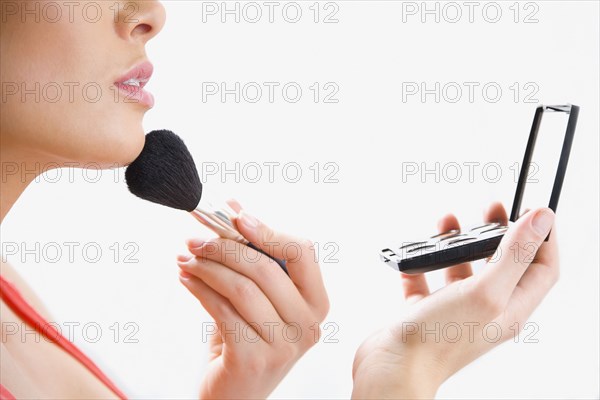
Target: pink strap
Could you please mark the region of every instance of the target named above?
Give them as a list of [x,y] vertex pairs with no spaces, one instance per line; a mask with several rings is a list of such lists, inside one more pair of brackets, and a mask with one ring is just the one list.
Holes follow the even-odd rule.
[[14,396],[1,384],[0,385],[0,400],[16,400]]
[[[13,311],[22,320],[41,334],[78,360],[83,365],[121,399],[126,399],[126,397],[100,369],[71,342],[63,336],[54,326],[50,324],[38,313],[29,305],[14,286],[0,275],[0,299],[4,301]],[[15,398],[7,389],[0,385],[0,400],[11,400]]]

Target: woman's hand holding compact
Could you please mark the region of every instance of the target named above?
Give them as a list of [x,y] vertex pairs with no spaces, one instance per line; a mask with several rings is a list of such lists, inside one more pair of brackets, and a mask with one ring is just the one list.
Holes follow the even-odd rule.
[[[470,263],[453,266],[445,270],[446,286],[430,294],[424,274],[401,275],[406,300],[412,303],[407,316],[393,326],[376,333],[364,342],[356,353],[353,369],[354,388],[353,398],[432,398],[441,384],[454,373],[502,342],[513,338],[523,327],[529,317],[559,277],[559,261],[555,229],[553,229],[548,242],[544,242],[553,225],[554,215],[550,209],[539,209],[525,213],[509,228],[497,250],[479,274],[473,275]],[[485,221],[507,224],[507,215],[502,205],[494,203],[486,213]],[[460,228],[457,219],[449,214],[438,223],[440,232]]]
[[179,256],[178,263],[181,269],[180,281],[201,303],[215,321],[215,331],[210,340],[210,368],[201,385],[200,398],[264,398],[268,396],[302,355],[320,339],[320,324],[325,318],[329,309],[329,301],[311,242],[276,232],[243,211],[235,202],[232,207],[241,213],[234,221],[239,232],[254,245],[272,257],[286,260],[289,277],[274,260],[249,247],[231,240],[219,238],[204,240],[193,239],[188,241],[188,247],[193,256]]

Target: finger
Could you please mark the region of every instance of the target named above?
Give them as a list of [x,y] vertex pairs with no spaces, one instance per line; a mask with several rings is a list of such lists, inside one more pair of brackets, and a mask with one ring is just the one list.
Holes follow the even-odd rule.
[[273,305],[283,320],[288,323],[295,322],[307,326],[319,321],[310,320],[310,309],[294,284],[280,268],[273,268],[272,262],[268,257],[245,245],[227,239],[217,238],[208,241],[200,247],[189,249],[191,253],[198,257],[208,259],[222,264],[254,281]]
[[225,202],[237,213],[238,213],[242,210],[242,206],[241,205],[237,200],[233,199],[229,199]]
[[[177,261],[180,262],[186,262],[190,260],[190,259],[194,257],[191,255],[177,255]],[[192,241],[191,239],[190,242]]]
[[[283,322],[278,314],[264,294],[256,284],[246,277],[220,264],[213,261],[196,257],[187,262],[178,263],[182,270],[200,279],[215,291],[228,300],[243,319],[249,324],[257,324],[262,327],[270,323],[277,324],[274,326],[283,326]],[[259,333],[264,340],[268,341],[269,337],[265,336],[268,332],[259,331]]]
[[409,274],[401,273],[401,277],[404,296],[407,302],[412,304],[416,302],[429,295],[430,293],[427,281],[426,280],[425,274],[421,273],[417,274]]
[[490,294],[496,298],[501,305],[506,305],[517,284],[522,277],[532,261],[536,251],[544,241],[554,221],[554,213],[549,208],[542,208],[528,213],[517,220],[507,231],[493,257],[494,261],[490,261],[482,273],[478,275],[478,284],[491,292]]
[[[489,223],[496,222],[502,225],[508,225],[508,217],[505,209],[501,202],[495,202],[490,205],[484,212],[484,222]],[[491,256],[486,258],[486,261],[489,261],[491,258]]]
[[[460,280],[467,278],[473,274],[471,264],[469,263],[463,263],[445,269],[445,280],[447,285],[454,282]],[[447,232],[453,230],[460,230],[460,225],[456,217],[451,214],[449,214],[444,217],[438,222],[438,229],[439,233]]]
[[239,319],[240,321],[241,318],[228,299],[222,296],[211,288],[198,278],[182,270],[181,270],[179,275],[180,281],[201,303],[206,310],[217,323]]
[[317,313],[318,318],[324,318],[329,309],[329,302],[319,266],[316,257],[313,244],[309,241],[275,231],[242,210],[235,222],[238,229],[243,236],[263,251],[273,257],[285,260],[289,276],[302,296]]
[[505,209],[501,202],[496,202],[492,203],[484,213],[484,221],[487,223],[496,222],[502,225],[506,225],[508,222],[508,217]]
[[547,242],[543,242],[536,254],[534,259],[519,281],[515,290],[509,301],[509,308],[514,307],[515,313],[520,312],[521,319],[524,320],[535,310],[545,296],[558,280],[559,276],[559,257],[555,225]]
[[554,226],[551,232],[548,242],[543,243],[537,253],[534,260],[530,265],[522,276],[509,299],[506,310],[501,316],[499,323],[503,326],[515,326],[515,322],[522,328],[534,311],[539,305],[550,290],[559,279],[559,264],[557,240]]
[[[182,270],[180,273],[180,282],[199,300],[202,305],[215,321],[217,326],[213,333],[216,334],[220,330],[227,329],[231,330],[238,326],[246,326],[246,323],[235,309],[228,299],[218,293],[200,279]],[[235,342],[233,335],[224,335],[223,340],[227,343],[231,343]]]

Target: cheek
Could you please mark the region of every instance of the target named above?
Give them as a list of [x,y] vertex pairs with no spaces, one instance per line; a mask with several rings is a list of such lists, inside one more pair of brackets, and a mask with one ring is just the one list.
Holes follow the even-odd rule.
[[145,136],[142,124],[142,120],[144,112],[139,105],[109,102],[101,105],[104,113],[92,113],[96,117],[88,124],[86,132],[73,132],[73,136],[77,135],[79,149],[73,149],[74,153],[83,151],[87,154],[83,159],[89,159],[102,164],[113,166],[113,164],[126,165],[133,161],[141,153],[145,140]]
[[104,166],[112,166],[116,163],[123,165],[133,161],[141,151],[144,145],[143,116],[145,111],[140,104],[124,103],[121,98],[115,101],[112,93],[104,94],[95,102],[83,100],[50,102],[41,99],[38,103],[33,95],[22,98],[18,95],[13,96],[3,103],[0,127],[4,138],[10,138],[11,141],[34,151],[45,153],[56,162],[65,161],[83,163],[98,163]]
[[60,137],[56,142],[61,144],[54,149],[55,153],[73,161],[98,163],[104,166],[124,165],[133,161],[140,153],[144,145],[145,138],[142,123],[144,111],[137,104],[126,104],[119,102],[114,102],[109,99],[103,99],[96,104],[73,104],[68,107],[71,115],[65,119],[53,121],[60,126]]

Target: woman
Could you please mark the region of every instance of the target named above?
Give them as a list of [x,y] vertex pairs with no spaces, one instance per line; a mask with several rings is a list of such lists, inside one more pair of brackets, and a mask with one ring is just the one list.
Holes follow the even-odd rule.
[[[144,141],[142,118],[153,103],[151,95],[142,90],[153,70],[145,55],[145,44],[159,33],[165,21],[164,9],[158,1],[75,2],[1,1],[0,71],[2,84],[1,153],[3,168],[0,209],[2,220],[35,175],[5,172],[4,165],[31,171],[37,166],[84,165],[92,162],[105,168],[129,164],[141,151]],[[257,253],[250,257],[225,257],[225,249],[247,254],[249,250],[222,239],[187,241],[191,255],[178,257],[181,283],[199,300],[223,330],[236,324],[248,325],[274,322],[275,335],[256,329],[257,341],[233,341],[229,335],[213,335],[211,367],[200,388],[200,398],[263,398],[269,394],[303,353],[315,343],[314,326],[324,320],[330,306],[310,242],[275,232],[242,210],[235,223],[243,235],[274,257],[284,258],[281,250],[286,243],[300,244],[301,256],[287,260],[289,277]],[[556,235],[544,243],[531,265],[522,251],[515,260],[510,250],[514,242],[540,244],[552,225],[553,215],[549,210],[535,210],[522,217],[506,236],[501,248],[506,251],[475,278],[467,264],[446,269],[448,286],[430,295],[424,276],[402,276],[406,298],[416,303],[410,318],[369,338],[357,352],[353,372],[356,397],[432,397],[438,385],[460,368],[499,342],[489,343],[476,334],[474,340],[461,339],[452,343],[419,339],[412,328],[438,322],[479,322],[476,333],[487,323],[496,320],[506,334],[515,320],[523,323],[558,277]],[[2,286],[1,318],[2,324],[0,398],[112,398],[125,396],[93,363],[52,331],[46,333],[54,342],[4,334],[8,323],[42,324],[52,319],[42,303],[9,265],[4,263],[0,271]],[[298,324],[306,334],[297,342],[278,340],[285,325]],[[501,206],[494,205],[485,220],[507,221]],[[456,219],[450,215],[441,221],[441,231],[458,227]],[[252,264],[243,260],[260,257]]]

